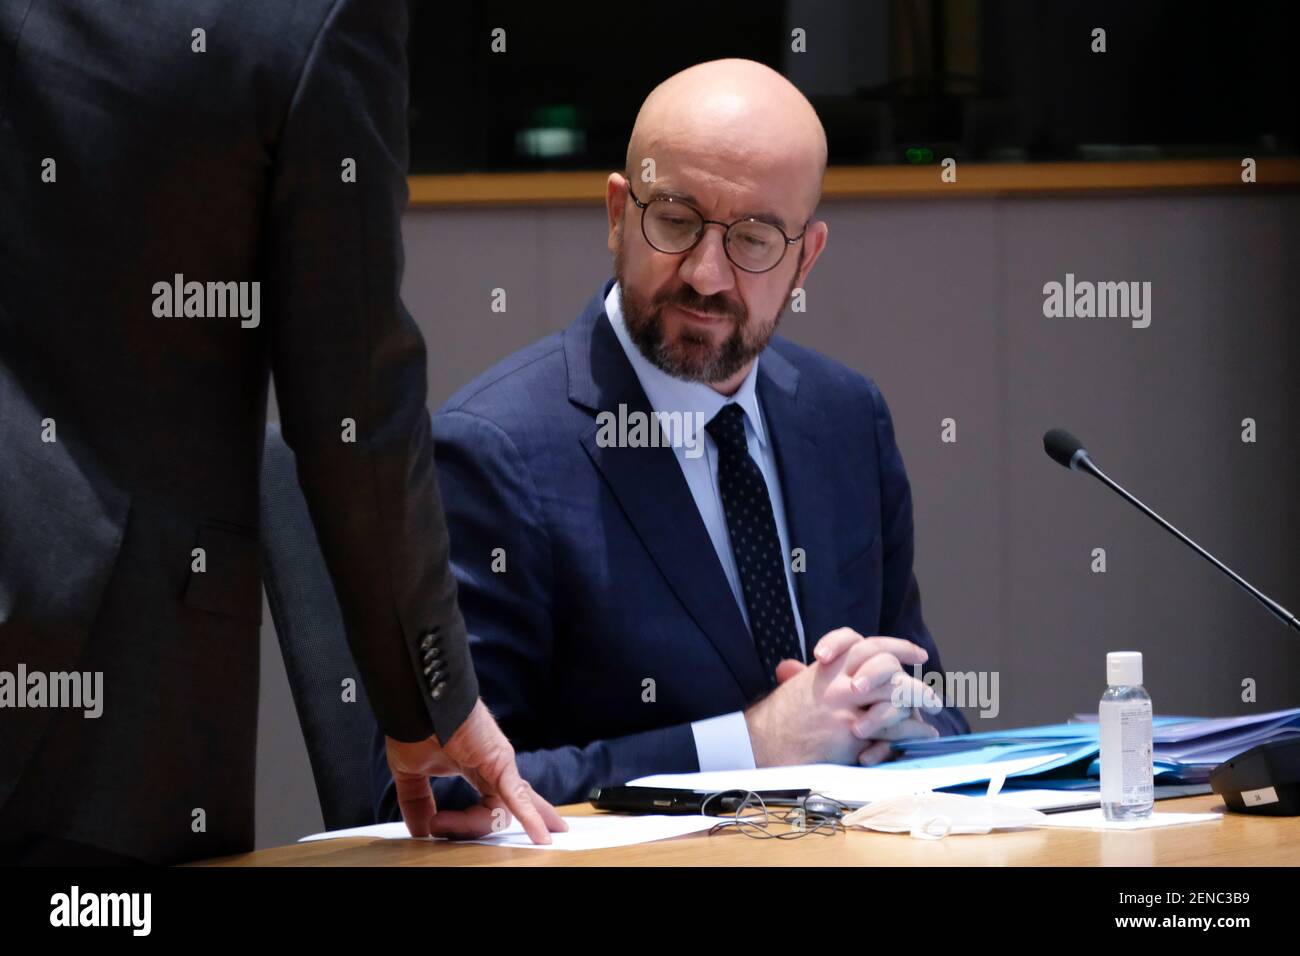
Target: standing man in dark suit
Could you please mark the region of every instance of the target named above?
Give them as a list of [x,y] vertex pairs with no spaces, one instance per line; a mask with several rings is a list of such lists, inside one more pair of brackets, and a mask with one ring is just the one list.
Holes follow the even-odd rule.
[[[624,173],[608,177],[606,200],[614,272],[571,326],[509,358],[455,394],[433,419],[439,474],[447,493],[453,560],[484,697],[519,751],[519,768],[543,796],[562,803],[583,798],[589,790],[650,774],[822,762],[873,764],[885,758],[894,740],[969,732],[964,716],[930,686],[943,673],[936,643],[923,620],[913,562],[912,499],[889,410],[877,386],[859,373],[774,335],[778,319],[826,246],[827,225],[813,219],[826,161],[826,139],[812,105],[780,74],[749,60],[719,60],[693,67],[666,80],[647,97],[633,128]],[[474,794],[455,781],[439,781],[439,798],[451,806],[474,801]],[[382,759],[376,767],[382,795],[389,771]],[[396,813],[391,788],[378,813]]]
[[[402,2],[319,0],[298,2],[5,0],[0,15],[0,856],[29,862],[179,861],[252,849],[260,600],[258,489],[269,371],[274,373],[282,423],[342,607],[353,655],[382,728],[411,832],[487,832],[508,808],[540,842],[563,824],[516,774],[513,752],[479,699],[453,580],[429,434],[423,341],[399,299],[402,259],[399,225],[406,198],[406,8]],[[435,815],[427,776],[460,773],[487,796],[472,812]]]

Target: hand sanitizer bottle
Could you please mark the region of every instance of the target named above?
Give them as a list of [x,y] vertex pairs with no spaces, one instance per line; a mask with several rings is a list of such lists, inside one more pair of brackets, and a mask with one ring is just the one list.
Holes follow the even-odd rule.
[[1138,652],[1112,652],[1107,655],[1107,674],[1108,686],[1099,703],[1101,803],[1106,820],[1123,820],[1147,818],[1153,811],[1152,702],[1142,685],[1142,654]]

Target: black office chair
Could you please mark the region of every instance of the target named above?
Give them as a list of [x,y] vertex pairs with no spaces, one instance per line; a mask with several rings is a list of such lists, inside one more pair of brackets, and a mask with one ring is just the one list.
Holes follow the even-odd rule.
[[[297,478],[294,453],[284,442],[278,424],[267,429],[261,488],[261,531],[265,586],[297,713],[302,727],[326,829],[346,828],[374,823],[371,766],[373,715],[346,640],[341,612]],[[356,699],[352,704],[343,700],[345,678],[354,680]]]

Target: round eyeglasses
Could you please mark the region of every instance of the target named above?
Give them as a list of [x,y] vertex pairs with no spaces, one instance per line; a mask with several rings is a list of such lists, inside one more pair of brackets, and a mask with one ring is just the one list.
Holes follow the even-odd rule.
[[745,218],[729,223],[706,219],[694,208],[683,200],[665,196],[642,202],[635,196],[629,183],[628,195],[641,211],[641,225],[644,238],[651,247],[665,254],[682,254],[690,251],[701,241],[706,225],[717,224],[724,228],[724,250],[729,260],[741,270],[752,273],[763,273],[776,267],[782,260],[788,247],[800,241],[804,236],[808,222],[804,224],[804,232],[793,238],[787,237],[783,230],[774,224],[753,218]]

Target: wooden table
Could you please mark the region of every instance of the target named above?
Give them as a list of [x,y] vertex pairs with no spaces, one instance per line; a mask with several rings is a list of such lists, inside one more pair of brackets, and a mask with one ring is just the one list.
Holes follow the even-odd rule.
[[[1041,829],[996,832],[988,835],[957,835],[931,842],[904,835],[854,831],[827,836],[814,835],[791,841],[757,840],[736,832],[694,834],[659,842],[596,851],[554,852],[439,842],[351,838],[278,847],[196,864],[204,866],[755,866],[1267,866],[1300,865],[1300,817],[1259,817],[1227,813],[1217,794],[1158,801],[1157,812],[1222,812],[1220,821],[1140,831],[1109,831]],[[596,813],[584,804],[560,808],[565,817]]]

